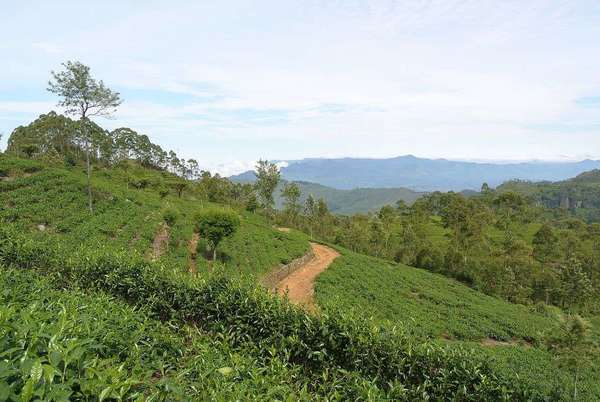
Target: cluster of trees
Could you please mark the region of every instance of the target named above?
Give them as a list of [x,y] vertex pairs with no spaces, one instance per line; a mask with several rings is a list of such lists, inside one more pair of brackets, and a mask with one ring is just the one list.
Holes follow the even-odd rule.
[[[191,180],[199,178],[201,173],[198,162],[193,159],[186,160],[178,158],[175,152],[163,150],[160,146],[151,142],[147,135],[140,134],[129,128],[120,128],[110,131],[104,129],[92,121],[88,121],[86,133],[89,139],[90,157],[91,162],[105,166],[113,166],[127,160],[135,160],[145,167],[170,171],[180,176]],[[38,117],[35,121],[25,126],[19,126],[13,131],[8,140],[6,153],[16,156],[75,164],[86,159],[86,148],[87,140],[83,139],[82,128],[83,123],[52,111]]]
[[600,292],[600,224],[589,224],[563,214],[556,216],[526,197],[510,192],[497,192],[484,185],[479,195],[470,197],[451,192],[445,193],[436,192],[423,197],[410,206],[401,201],[394,206],[385,206],[376,213],[346,217],[331,215],[325,202],[309,196],[304,205],[299,205],[300,191],[294,183],[287,183],[281,192],[286,204],[277,217],[278,223],[296,227],[324,240],[345,246],[351,250],[438,272],[455,278],[489,294],[519,303],[531,303],[540,301],[567,309],[584,310],[599,307],[595,301]]
[[[58,106],[64,109],[66,115],[76,117],[77,121],[53,112],[41,116],[28,126],[21,126],[14,130],[8,141],[7,153],[19,156],[57,161],[61,159],[73,165],[81,160],[85,160],[87,172],[88,209],[93,212],[93,202],[91,184],[92,163],[101,163],[105,165],[112,165],[131,160],[135,160],[145,167],[168,170],[184,178],[193,179],[201,175],[197,161],[190,159],[186,161],[177,157],[173,151],[167,152],[158,145],[151,142],[147,136],[139,134],[128,128],[119,128],[110,132],[103,129],[89,118],[95,116],[110,117],[121,104],[120,94],[107,87],[102,80],[96,80],[91,74],[89,67],[77,61],[69,61],[62,64],[63,70],[58,72],[51,71],[51,79],[48,83],[48,91],[59,97]],[[179,181],[176,185],[180,196],[185,185]]]

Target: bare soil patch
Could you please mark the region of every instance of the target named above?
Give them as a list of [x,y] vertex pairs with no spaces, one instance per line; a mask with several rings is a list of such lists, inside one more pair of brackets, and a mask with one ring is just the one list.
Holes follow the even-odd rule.
[[532,347],[533,345],[529,342],[519,339],[512,339],[509,341],[502,341],[487,337],[480,342],[482,346],[492,347],[515,346]]
[[157,232],[154,239],[152,247],[152,260],[154,261],[161,257],[160,256],[164,254],[168,247],[169,235],[168,225],[165,223],[163,223]]
[[276,287],[278,294],[283,295],[287,294],[288,298],[292,303],[306,306],[310,308],[314,307],[314,283],[319,274],[329,267],[329,265],[340,255],[337,251],[326,246],[314,243],[310,243],[315,256],[302,267],[296,270],[280,281]]
[[188,244],[189,259],[188,266],[188,271],[194,276],[197,272],[197,248],[198,242],[200,237],[198,233],[193,233],[192,237]]

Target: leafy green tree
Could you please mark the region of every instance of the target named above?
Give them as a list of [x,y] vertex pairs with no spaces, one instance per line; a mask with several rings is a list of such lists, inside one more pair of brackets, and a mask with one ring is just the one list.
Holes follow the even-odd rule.
[[563,307],[585,307],[586,303],[591,299],[593,292],[593,285],[588,275],[583,269],[581,262],[574,258],[571,258],[567,263],[562,265],[560,268],[559,274],[561,282],[559,293]]
[[246,210],[253,213],[257,210],[258,206],[258,202],[255,194],[252,192],[248,197],[245,208],[246,208]]
[[187,170],[186,175],[189,180],[194,180],[198,179],[200,174],[200,170],[199,163],[194,159],[188,159],[187,164]]
[[178,195],[178,198],[181,198],[185,189],[188,188],[188,183],[186,180],[179,178],[176,177],[168,181],[168,185],[175,190]]
[[533,247],[533,255],[539,262],[543,263],[554,260],[558,257],[558,239],[551,226],[546,223],[535,233],[532,241]]
[[104,85],[103,81],[97,81],[91,76],[89,67],[79,62],[69,61],[63,64],[64,70],[60,72],[52,72],[52,78],[49,82],[48,90],[61,98],[58,105],[65,108],[65,114],[79,116],[81,135],[85,145],[86,157],[88,200],[89,211],[93,213],[93,204],[91,186],[91,174],[90,151],[92,140],[89,134],[88,125],[88,119],[93,116],[103,116],[107,117],[113,114],[122,102],[119,93],[113,91]]
[[399,215],[406,215],[409,211],[410,208],[404,200],[398,200],[395,204],[396,210],[397,210]]
[[385,253],[389,246],[391,235],[392,237],[392,229],[395,222],[397,210],[389,205],[381,207],[377,214],[378,219],[381,223],[382,237],[380,238],[380,242],[383,242],[382,248],[382,252]]
[[299,201],[301,194],[300,188],[296,183],[292,182],[286,182],[281,192],[281,194],[284,199],[284,212],[288,219],[291,224],[295,224],[297,218],[300,211],[300,206]]
[[255,186],[261,201],[262,206],[266,211],[270,217],[274,203],[273,194],[280,180],[280,173],[277,165],[266,160],[259,160],[255,168],[256,181]]
[[307,217],[310,234],[311,239],[313,238],[314,226],[317,213],[317,207],[316,202],[312,194],[309,194],[305,201],[304,210],[304,215]]
[[234,212],[230,210],[210,209],[201,212],[195,217],[196,225],[196,229],[199,234],[208,241],[213,251],[213,261],[216,261],[217,252],[217,248],[220,242],[225,238],[233,235],[240,225],[240,220],[238,215]]
[[545,341],[548,348],[554,355],[559,367],[568,369],[573,374],[573,400],[578,400],[578,384],[580,372],[591,364],[594,358],[598,356],[598,348],[591,338],[591,325],[579,315],[566,315],[560,314],[558,317],[558,325],[550,331],[546,337]]
[[326,202],[323,198],[319,198],[316,203],[314,211],[315,215],[314,218],[314,222],[318,224],[319,234],[322,237],[326,237],[328,230],[330,226],[330,215],[328,206]]
[[[60,155],[65,156],[70,155],[75,157],[79,150],[76,144],[74,133],[78,130],[78,124],[70,119],[52,111],[48,113],[41,115],[35,120],[26,126],[19,126],[12,132],[8,140],[7,148],[7,152],[18,156],[25,153],[27,157],[32,157],[34,153],[44,154],[53,150],[57,151]],[[34,145],[33,152],[25,152],[24,147],[30,145]]]

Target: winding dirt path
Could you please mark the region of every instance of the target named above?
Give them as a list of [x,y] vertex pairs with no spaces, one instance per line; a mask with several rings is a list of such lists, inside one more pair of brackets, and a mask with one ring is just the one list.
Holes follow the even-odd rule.
[[188,268],[190,274],[195,275],[197,272],[197,248],[198,242],[200,237],[198,233],[194,232],[188,244],[189,259]]
[[283,295],[287,294],[290,301],[295,304],[301,304],[310,307],[314,307],[314,283],[319,274],[329,267],[329,266],[340,254],[336,251],[326,246],[314,243],[310,243],[315,257],[300,268],[296,270],[279,282],[276,287],[278,295]]
[[157,232],[154,239],[152,247],[152,252],[151,257],[152,261],[156,261],[166,250],[168,248],[169,234],[169,229],[166,223],[163,223]]

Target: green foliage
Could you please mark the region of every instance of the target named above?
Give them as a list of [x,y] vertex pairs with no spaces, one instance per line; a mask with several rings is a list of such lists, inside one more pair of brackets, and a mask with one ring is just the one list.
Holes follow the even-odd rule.
[[[24,270],[42,273],[45,286],[69,291],[86,306],[96,303],[108,312],[104,317],[91,308],[67,311],[75,322],[86,310],[106,327],[86,325],[95,334],[78,337],[104,345],[100,333],[123,333],[124,348],[105,347],[97,370],[114,370],[126,364],[113,383],[125,378],[134,380],[126,397],[138,392],[165,400],[208,399],[375,400],[456,399],[465,400],[528,399],[563,397],[563,390],[572,390],[572,377],[566,368],[556,372],[551,353],[539,347],[541,329],[550,328],[549,307],[539,304],[537,308],[514,305],[480,293],[442,276],[345,251],[319,279],[315,295],[323,313],[313,317],[257,289],[254,281],[274,267],[307,253],[308,238],[299,231],[278,232],[259,215],[243,212],[252,193],[215,175],[190,183],[181,198],[160,192],[173,175],[133,162],[96,170],[93,178],[97,211],[92,216],[85,211],[85,177],[80,167],[58,169],[39,162],[0,156],[0,169],[11,173],[0,182],[0,263]],[[502,277],[506,284],[523,283],[532,300],[545,300],[544,289],[555,304],[560,302],[564,284],[578,271],[596,287],[597,235],[595,228],[573,220],[547,221],[557,240],[558,257],[536,260],[534,240],[542,225],[538,210],[511,197],[495,204],[492,190],[486,202],[478,199],[452,200],[455,195],[428,197],[410,207],[384,208],[373,215],[341,218],[331,215],[325,203],[315,200],[297,225],[310,225],[319,237],[336,239],[388,259],[396,257],[448,274],[469,274],[476,288]],[[189,244],[196,226],[195,213],[218,208],[209,199],[226,201],[241,217],[238,230],[220,243],[222,269],[209,273],[205,259],[198,259],[198,277],[188,276]],[[129,336],[137,331],[113,318],[112,308],[94,299],[108,296],[126,301],[123,305],[158,329],[138,333],[172,339],[166,348],[151,342],[145,352],[161,356],[140,358],[132,346],[143,342]],[[169,246],[156,264],[145,261],[156,233],[171,210],[177,217],[169,227]],[[594,363],[579,378],[580,397],[593,400],[600,392],[596,385],[600,368]],[[30,295],[28,301],[47,291],[12,289],[7,283],[4,295]],[[445,272],[448,253],[457,247],[456,272]],[[482,347],[479,342],[488,338],[509,346]],[[186,322],[199,326],[197,330],[171,333],[172,328],[186,329]],[[42,304],[50,306],[62,296],[52,292]],[[579,263],[575,272],[563,257],[574,256]],[[48,327],[54,312],[35,321]],[[515,287],[501,288],[505,298]],[[374,322],[356,315],[373,315]],[[138,188],[130,184],[143,181],[145,185]],[[591,309],[586,303],[572,308]],[[15,275],[15,270],[8,270],[7,279]],[[461,222],[460,215],[473,221]]]
[[573,400],[578,400],[578,388],[581,370],[589,368],[594,360],[598,355],[598,346],[591,339],[590,324],[579,315],[558,315],[558,324],[547,333],[546,341],[548,348],[554,355],[560,368],[564,367],[571,371],[574,377],[573,388]]
[[533,388],[526,386],[510,376],[499,376],[484,362],[459,349],[450,350],[430,343],[415,343],[400,333],[374,326],[370,322],[338,314],[313,316],[273,297],[253,285],[218,276],[201,281],[196,281],[135,259],[127,252],[106,255],[95,252],[82,252],[65,260],[59,248],[46,246],[28,240],[14,231],[2,229],[0,233],[0,263],[16,267],[36,269],[51,275],[57,286],[79,286],[91,292],[103,291],[126,300],[134,305],[143,305],[153,317],[195,323],[213,334],[226,334],[230,345],[267,350],[274,357],[293,366],[301,364],[316,390],[329,389],[343,377],[347,382],[341,387],[340,399],[360,398],[356,392],[368,384],[372,395],[399,400],[413,400],[417,398],[473,400],[524,399],[540,400],[542,396]]
[[552,208],[556,216],[567,214],[581,218],[589,222],[596,222],[600,221],[600,170],[594,170],[582,173],[574,178],[562,181],[554,182],[542,182],[510,181],[498,187],[499,192],[511,191],[526,195],[548,208]]
[[[137,308],[99,292],[88,294],[78,291],[55,291],[46,278],[27,271],[2,268],[0,272],[0,285],[4,291],[0,293],[0,343],[3,356],[0,373],[0,397],[4,400],[53,400],[58,401],[81,400],[142,400],[174,401],[221,399],[225,400],[290,399],[307,401],[315,399],[307,388],[309,378],[302,377],[300,367],[288,365],[276,358],[262,357],[257,349],[231,348],[226,338],[202,335],[197,329],[172,322],[163,323],[149,317],[153,314],[144,308]],[[225,378],[221,371],[229,367],[229,374]],[[330,392],[330,397],[335,398],[335,392]]]
[[251,194],[248,199],[247,203],[246,204],[246,210],[250,212],[254,212],[257,210],[258,206],[258,202],[256,196],[253,194]]
[[196,225],[196,230],[200,235],[208,240],[214,252],[214,256],[216,256],[216,249],[221,241],[225,238],[230,237],[240,227],[240,221],[239,217],[234,211],[221,209],[207,209],[197,214],[194,218]]
[[177,210],[173,208],[169,208],[163,212],[163,218],[167,225],[172,226],[173,226],[178,219],[179,215]]
[[402,322],[408,325],[417,336],[447,337],[462,340],[478,340],[488,338],[507,341],[514,338],[530,342],[538,342],[538,332],[544,329],[551,321],[544,317],[531,313],[527,307],[513,304],[483,294],[454,281],[437,274],[365,256],[341,249],[342,256],[335,260],[329,268],[319,276],[316,289],[317,300],[324,308],[355,310],[359,310],[381,321]]
[[48,90],[61,98],[59,105],[66,109],[67,114],[75,115],[84,118],[87,116],[100,115],[111,115],[122,102],[117,92],[114,92],[104,85],[103,81],[97,81],[91,76],[89,67],[79,62],[68,61],[62,64],[65,70],[58,72],[52,72],[52,79],[49,83]]
[[[470,349],[490,362],[496,374],[516,373],[522,381],[542,389],[544,393],[560,400],[570,400],[574,379],[568,370],[556,370],[554,354],[545,349],[546,334],[557,334],[554,316],[558,308],[541,304],[533,308],[515,304],[482,294],[444,276],[339,249],[341,255],[318,278],[315,292],[318,304],[325,312],[346,311],[369,316],[382,325],[401,327],[413,339],[437,339],[439,343],[451,347],[462,347]],[[579,372],[580,400],[596,400],[600,394],[600,366],[597,361]],[[577,360],[580,354],[573,355],[566,351],[565,355]],[[597,328],[590,336],[598,336]]]
[[[176,212],[177,218],[169,230],[169,246],[160,261],[187,272],[189,255],[188,245],[195,229],[194,215],[200,210],[216,206],[198,201],[196,189],[191,187],[189,194],[181,198],[168,196],[161,198],[160,191],[163,181],[169,177],[169,173],[142,168],[137,164],[130,165],[126,171],[120,168],[101,170],[94,176],[93,183],[96,190],[96,212],[91,216],[85,209],[85,179],[81,169],[44,168],[38,161],[0,156],[0,169],[17,172],[17,167],[42,169],[29,176],[11,176],[10,180],[0,180],[0,225],[12,224],[24,232],[30,232],[37,237],[59,239],[65,248],[75,250],[81,247],[99,245],[107,252],[114,248],[125,248],[140,255],[147,255],[156,233],[164,221],[163,212],[169,210]],[[233,236],[223,241],[219,247],[223,254],[222,262],[232,275],[245,274],[260,276],[284,261],[290,261],[305,254],[308,248],[307,239],[297,232],[282,233],[275,230],[258,215],[246,213],[239,228]],[[149,184],[145,189],[135,189],[127,185],[127,181],[137,180],[138,177],[145,177]],[[198,258],[198,272],[203,274],[206,270],[207,261]]]
[[[422,197],[409,207],[402,203],[398,207],[384,206],[376,213],[348,217],[332,215],[323,201],[317,201],[310,193],[306,200],[303,214],[292,218],[285,211],[279,215],[279,222],[306,231],[313,237],[346,247],[353,251],[363,253],[412,266],[422,267],[452,277],[476,289],[512,302],[528,304],[540,301],[583,311],[600,311],[600,305],[596,301],[600,291],[600,231],[594,231],[593,227],[576,218],[555,220],[549,211],[534,204],[532,200],[515,192],[497,192],[488,188],[485,193],[467,198],[461,194],[436,192]],[[574,258],[583,266],[579,270],[568,269],[569,261]]]
[[277,165],[266,160],[259,160],[255,168],[255,173],[256,177],[255,186],[261,201],[262,207],[270,211],[274,204],[273,194],[280,180],[280,173]]

